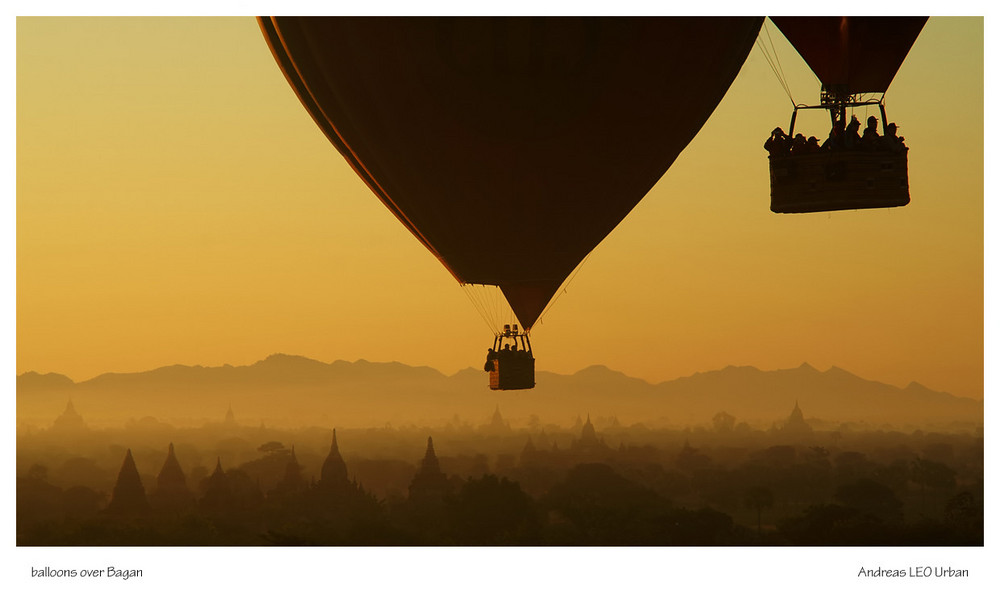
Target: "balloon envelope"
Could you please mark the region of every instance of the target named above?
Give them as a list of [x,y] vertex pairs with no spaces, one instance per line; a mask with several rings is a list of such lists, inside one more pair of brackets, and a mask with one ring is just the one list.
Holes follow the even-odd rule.
[[566,277],[647,193],[703,125],[731,85],[754,42],[763,18],[309,18],[261,17],[260,25],[279,65],[315,121],[373,192],[461,283],[499,285],[523,327],[530,328]]
[[842,87],[849,93],[885,92],[926,22],[927,17],[771,17],[771,19],[795,48],[826,87]]

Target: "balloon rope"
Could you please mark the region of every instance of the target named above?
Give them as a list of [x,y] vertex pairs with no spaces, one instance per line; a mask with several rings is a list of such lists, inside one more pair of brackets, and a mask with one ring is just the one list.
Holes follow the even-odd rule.
[[503,325],[515,321],[514,313],[499,287],[490,285],[481,285],[466,283],[460,285],[466,296],[473,305],[480,316],[494,335],[498,334]]
[[[783,74],[779,72],[779,68],[775,66],[776,52],[775,53],[775,58],[773,61],[767,50],[759,33],[755,43],[769,66],[794,107],[795,103],[788,86],[783,77]],[[766,31],[766,20],[764,30]],[[770,41],[770,36],[768,32],[768,38]],[[773,42],[772,44],[772,51],[773,49]]]
[[473,305],[480,316],[492,332],[496,333],[494,326],[490,319],[490,314],[483,300],[479,299],[476,291],[471,285],[463,284],[461,286],[466,296]]
[[780,61],[779,55],[775,47],[765,20],[763,29],[768,38],[769,43],[774,56],[774,59],[778,67],[778,69],[782,83],[790,100],[794,107],[795,103],[787,83],[787,80],[784,74]]

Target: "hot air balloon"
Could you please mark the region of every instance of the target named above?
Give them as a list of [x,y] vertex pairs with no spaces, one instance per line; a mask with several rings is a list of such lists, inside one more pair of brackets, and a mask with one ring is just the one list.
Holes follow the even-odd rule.
[[[775,24],[804,59],[822,83],[819,106],[795,105],[787,139],[793,138],[796,115],[800,109],[825,109],[830,111],[832,128],[827,151],[774,151],[769,157],[771,184],[771,211],[778,213],[795,213],[904,206],[910,202],[907,166],[907,149],[895,135],[895,127],[886,117],[884,95],[928,17],[771,17]],[[847,108],[874,106],[879,107],[884,136],[876,136],[877,118],[870,116],[863,143],[855,137],[861,122],[847,123]],[[868,93],[878,97],[863,98]]]
[[[649,191],[708,119],[736,76],[756,38],[763,18],[262,18],[258,21],[276,60],[312,118],[371,190],[463,286],[498,286],[520,326],[493,321],[494,347],[487,365],[494,389],[529,388],[534,385],[534,360],[527,334],[569,275]],[[499,355],[512,345],[528,357],[516,360]]]

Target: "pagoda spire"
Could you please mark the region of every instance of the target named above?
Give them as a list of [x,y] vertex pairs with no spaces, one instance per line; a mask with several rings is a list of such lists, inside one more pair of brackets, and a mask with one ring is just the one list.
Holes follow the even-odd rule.
[[423,460],[409,487],[410,500],[440,499],[448,490],[448,483],[445,474],[441,472],[439,463],[434,450],[432,438],[428,436],[427,447]]
[[537,459],[538,453],[531,437],[529,436],[521,452],[519,461],[521,465],[529,464]]
[[295,452],[294,444],[291,449],[290,457],[285,469],[285,473],[283,478],[275,488],[275,493],[280,493],[285,494],[299,492],[303,490],[307,487],[308,483],[302,475],[301,467],[298,462]]
[[321,486],[332,488],[338,486],[343,486],[349,484],[349,479],[345,461],[339,452],[336,434],[336,429],[333,429],[331,447],[328,455],[324,461],[321,469],[320,482]]
[[489,425],[488,428],[491,431],[505,433],[510,430],[509,424],[506,423],[499,409],[499,404],[497,404]]
[[116,484],[113,490],[112,497],[107,509],[109,513],[121,515],[136,515],[148,512],[149,506],[141,480],[130,449],[128,449],[119,472]]
[[787,434],[797,434],[806,435],[811,434],[812,430],[811,426],[805,421],[804,416],[799,406],[798,400],[796,399],[794,407],[786,421],[780,429]]
[[433,445],[432,437],[428,437],[425,455],[421,463],[421,468],[420,472],[426,474],[437,474],[441,473],[439,463]]
[[186,487],[186,483],[184,474],[176,457],[173,443],[169,443],[167,457],[158,476],[158,489],[163,489],[178,485]]
[[52,430],[60,432],[75,432],[85,430],[86,426],[81,415],[75,409],[72,400],[68,400],[64,412],[54,420]]
[[204,489],[204,495],[201,500],[201,505],[209,509],[218,510],[225,510],[231,507],[233,503],[232,490],[228,479],[221,465],[221,457],[217,457],[217,464],[215,470],[203,483]]
[[175,454],[173,443],[169,443],[167,457],[157,479],[157,489],[151,496],[152,506],[159,509],[177,509],[184,508],[193,503],[193,496],[186,483],[186,479]]
[[580,444],[586,446],[591,445],[595,445],[599,442],[596,433],[595,429],[591,421],[589,413],[588,414],[587,419],[581,430],[581,435]]

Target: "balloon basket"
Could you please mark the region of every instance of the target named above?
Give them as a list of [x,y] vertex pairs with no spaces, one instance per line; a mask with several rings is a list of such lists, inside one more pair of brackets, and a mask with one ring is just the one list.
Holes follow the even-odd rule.
[[494,364],[493,369],[489,372],[490,390],[519,390],[530,389],[535,386],[534,374],[535,362],[534,358],[527,354],[513,354],[498,356],[492,360]]
[[771,211],[777,213],[802,213],[906,206],[910,201],[908,186],[907,152],[905,148],[901,152],[881,151],[836,151],[819,154],[790,155],[770,158]]

